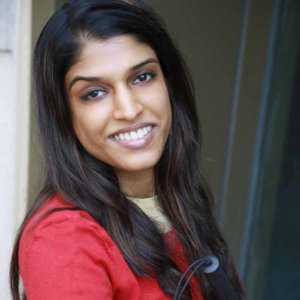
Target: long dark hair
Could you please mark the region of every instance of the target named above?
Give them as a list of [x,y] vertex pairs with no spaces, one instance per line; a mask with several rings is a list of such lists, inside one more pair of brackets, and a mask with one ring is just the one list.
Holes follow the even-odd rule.
[[[113,168],[90,155],[81,145],[76,137],[72,125],[71,115],[65,93],[64,81],[66,73],[78,57],[85,43],[90,40],[105,39],[126,34],[134,36],[137,40],[150,46],[155,52],[159,60],[165,79],[169,94],[172,111],[172,127],[163,154],[155,169],[155,190],[160,206],[172,222],[173,227],[184,249],[189,262],[210,253],[217,255],[237,292],[242,296],[242,288],[226,246],[213,217],[211,196],[197,166],[201,142],[193,88],[191,79],[182,58],[155,12],[142,1],[100,0],[74,0],[66,3],[53,15],[44,28],[38,40],[34,55],[34,67],[36,98],[40,136],[45,158],[45,185],[27,214],[16,239],[11,265],[11,288],[14,300],[20,299],[18,253],[20,239],[24,228],[30,219],[50,196],[59,193],[67,201],[79,209],[87,211],[100,224],[104,227],[118,246],[131,270],[139,276],[152,276],[157,280],[162,290],[167,294],[173,296],[181,274],[176,265],[166,253],[162,235],[152,221],[135,205],[124,196]],[[196,276],[207,299],[214,299],[214,294],[203,275]],[[190,298],[190,289],[184,296]]]

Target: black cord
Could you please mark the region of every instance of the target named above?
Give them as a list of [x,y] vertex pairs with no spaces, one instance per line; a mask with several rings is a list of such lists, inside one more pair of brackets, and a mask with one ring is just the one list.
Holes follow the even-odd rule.
[[[192,278],[197,271],[202,267],[206,268],[207,267],[212,263],[210,258],[209,257],[206,257],[198,259],[191,264],[189,266],[181,276],[181,277],[177,286],[174,297],[174,300],[180,300],[181,297],[189,283]],[[186,280],[181,290],[180,292],[180,287],[185,279],[185,278],[187,274],[195,265],[195,269],[194,269]]]
[[[181,297],[192,278],[198,270],[205,274],[207,279],[214,291],[217,299],[222,300],[240,300],[240,298],[237,294],[228,277],[224,272],[220,264],[220,260],[216,256],[212,255],[209,255],[205,257],[198,259],[191,264],[189,266],[181,276],[175,292],[174,300],[180,300]],[[186,276],[191,269],[193,269],[191,273],[186,280],[182,288],[181,286]]]

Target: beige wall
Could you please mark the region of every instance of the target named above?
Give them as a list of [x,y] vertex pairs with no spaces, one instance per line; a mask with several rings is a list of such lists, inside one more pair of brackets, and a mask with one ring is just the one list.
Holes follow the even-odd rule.
[[[0,203],[1,207],[0,214],[0,289],[0,299],[10,299],[8,284],[8,273],[12,244],[16,230],[25,212],[27,198],[28,178],[28,161],[29,153],[28,148],[29,134],[30,78],[29,64],[30,58],[31,16],[31,0],[18,0],[10,1],[0,0],[0,34],[2,40],[0,44],[0,110],[1,114],[0,123]],[[7,42],[2,42],[4,38]]]
[[[28,200],[30,203],[35,199],[37,191],[38,191],[42,183],[43,176],[41,170],[42,161],[42,157],[38,141],[37,140],[37,132],[34,108],[31,110],[30,129],[30,163],[28,173],[29,171],[28,194]],[[55,5],[54,0],[32,0],[32,9],[33,13],[32,22],[32,33],[31,46],[33,51],[35,45],[41,30],[47,21],[53,13],[55,9]],[[32,93],[32,102],[34,96]]]

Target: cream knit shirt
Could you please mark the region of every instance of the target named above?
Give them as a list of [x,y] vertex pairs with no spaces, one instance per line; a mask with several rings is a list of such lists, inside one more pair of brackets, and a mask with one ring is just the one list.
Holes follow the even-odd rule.
[[151,219],[156,223],[159,229],[162,233],[167,233],[171,228],[171,224],[170,220],[166,217],[162,210],[159,206],[156,201],[157,197],[153,196],[154,197],[144,198],[138,198],[126,197],[133,202]]

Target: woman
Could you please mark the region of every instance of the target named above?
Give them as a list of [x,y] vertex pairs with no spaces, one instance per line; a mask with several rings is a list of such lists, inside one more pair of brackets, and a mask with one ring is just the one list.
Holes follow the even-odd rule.
[[[28,300],[43,299],[171,299],[174,295],[182,273],[194,260],[212,253],[218,257],[236,292],[242,297],[242,288],[226,246],[212,215],[211,198],[197,169],[197,158],[199,150],[199,130],[192,84],[182,59],[155,13],[143,1],[77,0],[67,2],[49,21],[39,37],[34,56],[34,66],[40,134],[45,158],[46,180],[43,188],[27,215],[17,238],[11,265],[11,285],[14,299],[19,299],[19,272],[22,278],[25,293]],[[215,293],[202,273],[197,272],[180,299],[215,299]]]

